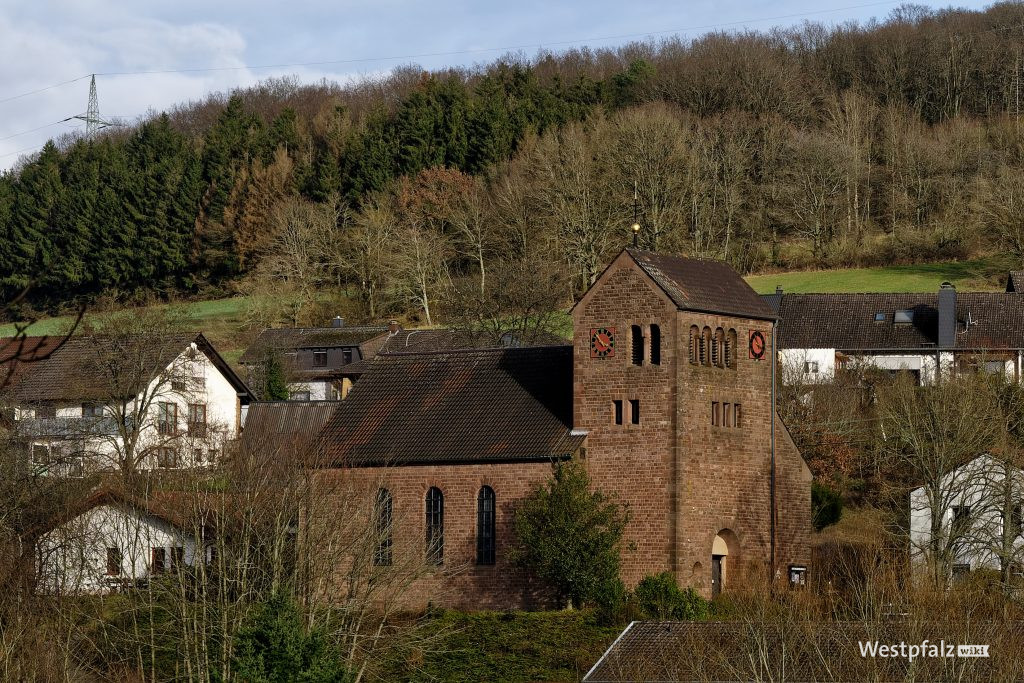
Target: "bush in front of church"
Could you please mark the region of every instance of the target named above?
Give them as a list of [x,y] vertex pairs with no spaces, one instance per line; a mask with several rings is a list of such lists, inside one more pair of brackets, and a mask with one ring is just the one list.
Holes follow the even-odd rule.
[[513,560],[519,565],[527,568],[552,587],[570,608],[605,602],[608,589],[619,581],[621,541],[629,514],[615,499],[600,492],[591,490],[589,476],[580,462],[559,464],[552,479],[541,485],[521,503],[515,514],[513,523],[517,544],[513,552]]
[[707,618],[710,613],[710,604],[691,587],[682,590],[671,572],[664,572],[659,574],[647,576],[638,583],[630,599],[633,608],[645,618],[659,620],[693,621]]

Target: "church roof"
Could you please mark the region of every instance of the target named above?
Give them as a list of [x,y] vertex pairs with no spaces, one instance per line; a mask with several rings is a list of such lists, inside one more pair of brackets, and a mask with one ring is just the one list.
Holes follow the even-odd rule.
[[725,262],[709,260],[701,260],[632,249],[625,250],[640,267],[669,297],[679,309],[724,314],[757,319],[771,320],[775,318],[770,306],[752,289],[734,269]]
[[450,464],[547,460],[569,456],[582,444],[583,435],[572,433],[572,346],[549,346],[493,349],[475,349],[383,354],[376,358],[326,424],[322,434],[327,461],[339,466],[367,466],[413,464]]

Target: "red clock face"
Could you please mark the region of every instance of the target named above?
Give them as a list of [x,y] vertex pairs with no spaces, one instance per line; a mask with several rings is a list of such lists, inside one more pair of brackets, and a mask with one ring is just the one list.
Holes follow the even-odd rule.
[[751,330],[749,334],[749,356],[751,359],[760,360],[764,358],[766,346],[764,334],[757,330]]
[[602,358],[614,356],[615,342],[615,327],[591,328],[590,345],[590,352],[591,358]]

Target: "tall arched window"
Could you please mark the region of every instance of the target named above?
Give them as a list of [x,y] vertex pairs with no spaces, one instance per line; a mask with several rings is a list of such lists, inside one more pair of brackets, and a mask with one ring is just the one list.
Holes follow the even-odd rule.
[[375,522],[376,547],[374,555],[374,566],[388,566],[392,564],[392,495],[388,489],[380,488],[377,493],[374,512]]
[[713,343],[712,334],[710,327],[704,327],[702,332],[701,341],[701,365],[710,365],[712,352],[711,348]]
[[660,331],[660,327],[653,323],[650,327],[650,331],[649,335],[650,339],[650,363],[653,365],[660,365],[661,338]]
[[725,336],[723,329],[719,327],[715,330],[713,343],[712,364],[717,367],[724,367],[724,362],[723,358],[724,354]]
[[439,565],[443,564],[444,542],[444,500],[442,492],[437,487],[431,487],[428,491],[426,497],[426,559],[429,564]]
[[735,328],[731,328],[726,335],[725,350],[725,364],[727,368],[734,369],[736,368],[737,336]]
[[495,493],[489,486],[483,486],[478,493],[477,526],[477,565],[493,565],[495,561],[495,521],[496,517],[495,508]]
[[644,343],[642,329],[639,325],[631,325],[631,361],[633,365],[641,366],[643,362],[644,350]]
[[698,326],[692,325],[690,329],[689,338],[689,362],[696,366],[699,362],[699,353],[698,349],[700,337],[700,332]]

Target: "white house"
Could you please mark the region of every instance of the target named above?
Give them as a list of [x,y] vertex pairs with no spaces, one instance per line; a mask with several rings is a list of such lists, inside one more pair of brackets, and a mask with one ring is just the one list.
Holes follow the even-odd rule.
[[781,289],[764,297],[779,317],[777,348],[784,383],[812,385],[830,379],[838,372],[868,366],[884,370],[909,372],[922,384],[931,384],[942,374],[967,367],[976,367],[1020,382],[1024,368],[1024,293],[1013,284],[1022,282],[1021,273],[1010,273],[1006,292],[959,292],[950,283],[943,283],[937,293],[803,294],[786,294]]
[[911,560],[917,566],[923,566],[932,558],[945,554],[949,559],[949,568],[954,575],[980,569],[1000,570],[1006,564],[1018,573],[1024,565],[1024,471],[984,454],[953,470],[941,479],[941,485],[932,487],[920,486],[909,493]]
[[0,341],[0,358],[6,357],[3,347],[16,344],[36,349],[35,358],[6,369],[8,380],[0,395],[0,401],[15,433],[26,448],[28,465],[43,473],[75,476],[91,471],[122,469],[144,470],[211,465],[240,433],[243,411],[251,400],[248,388],[201,333],[155,336],[76,336],[66,341],[44,338]]
[[205,558],[200,517],[182,509],[169,497],[139,501],[111,492],[101,492],[91,497],[71,515],[59,522],[36,542],[36,567],[39,591],[50,593],[104,593],[128,587],[136,587],[154,578],[172,575]]

